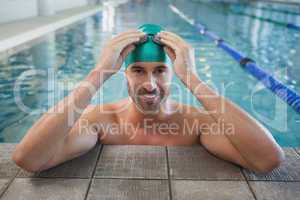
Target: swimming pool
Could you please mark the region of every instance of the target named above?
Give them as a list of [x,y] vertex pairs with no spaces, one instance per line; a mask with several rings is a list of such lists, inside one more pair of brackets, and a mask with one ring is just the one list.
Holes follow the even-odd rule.
[[[300,146],[300,116],[253,77],[244,71],[235,61],[208,39],[198,34],[196,30],[169,9],[168,3],[174,4],[192,18],[206,24],[209,28],[227,41],[234,47],[255,60],[258,64],[292,89],[300,93],[300,71],[299,67],[300,59],[299,31],[289,29],[272,22],[260,18],[267,18],[281,22],[300,24],[299,7],[291,6],[282,4],[278,5],[272,4],[272,9],[264,9],[271,4],[263,3],[259,3],[248,5],[236,3],[216,3],[193,1],[155,1],[132,1],[118,5],[105,4],[101,13],[72,25],[65,30],[47,36],[47,39],[0,62],[0,142],[18,142],[35,121],[39,118],[40,114],[66,95],[77,83],[83,79],[96,63],[103,44],[113,35],[144,23],[157,23],[169,30],[177,33],[189,42],[195,49],[197,69],[200,78],[239,105],[267,127],[281,146]],[[112,77],[95,96],[92,101],[93,104],[116,101],[127,96],[127,87],[125,78],[121,72]],[[172,98],[187,103],[199,106],[200,105],[175,76],[172,87]]]

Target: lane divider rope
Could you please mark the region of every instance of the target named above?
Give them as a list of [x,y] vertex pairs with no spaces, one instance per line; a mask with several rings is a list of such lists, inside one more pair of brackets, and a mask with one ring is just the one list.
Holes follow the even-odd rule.
[[245,4],[243,5],[236,5],[239,6],[245,7],[249,6],[253,8],[254,9],[262,10],[267,11],[282,13],[286,14],[295,15],[300,15],[300,12],[285,10],[275,8],[271,7],[259,6],[261,7],[249,4]]
[[300,96],[296,92],[289,88],[274,77],[265,71],[255,63],[255,61],[245,56],[241,53],[236,50],[224,41],[224,40],[214,33],[210,31],[202,24],[198,22],[196,23],[194,19],[188,17],[176,7],[172,4],[169,4],[169,8],[181,18],[196,29],[199,33],[209,38],[214,41],[216,45],[222,49],[227,53],[235,60],[238,62],[243,69],[249,73],[262,83],[265,87],[269,89],[281,99],[289,105],[298,113],[300,113]]
[[231,12],[237,15],[245,16],[255,19],[262,21],[264,21],[275,24],[281,26],[291,29],[295,30],[300,31],[300,25],[296,24],[288,23],[281,22],[267,18],[262,17],[246,13],[238,11],[236,11],[231,9]]

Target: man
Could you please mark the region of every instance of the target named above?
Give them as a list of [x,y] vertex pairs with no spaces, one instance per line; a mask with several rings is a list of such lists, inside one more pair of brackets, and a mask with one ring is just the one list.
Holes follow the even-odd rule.
[[[99,63],[87,76],[83,82],[66,97],[46,113],[34,124],[14,151],[13,158],[16,164],[28,171],[39,171],[47,169],[88,152],[96,143],[98,139],[104,144],[136,144],[159,145],[188,145],[201,144],[210,152],[218,157],[258,172],[267,172],[278,166],[284,158],[284,153],[267,129],[236,105],[215,92],[196,76],[193,49],[179,36],[171,32],[163,31],[159,25],[147,24],[135,30],[122,33],[114,38],[103,48]],[[88,104],[95,93],[104,83],[108,79],[120,69],[124,61],[126,66],[125,75],[127,79],[129,97],[116,103],[93,106]],[[203,109],[193,107],[173,101],[169,98],[171,80],[173,72],[192,93],[203,106]]]

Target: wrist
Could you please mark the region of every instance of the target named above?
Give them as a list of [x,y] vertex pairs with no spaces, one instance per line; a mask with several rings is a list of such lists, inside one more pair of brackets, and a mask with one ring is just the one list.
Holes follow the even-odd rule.
[[108,78],[116,73],[121,69],[116,67],[111,67],[115,65],[111,64],[110,64],[103,62],[99,62],[93,70],[94,71],[98,71],[100,73],[105,75],[105,77],[109,77]]
[[198,80],[199,82],[199,79],[197,75],[198,74],[193,73],[195,72],[189,71],[184,71],[186,72],[178,73],[177,75],[182,82],[186,85],[191,85],[191,82],[195,82],[195,80]]
[[92,84],[98,88],[107,80],[114,74],[110,72],[108,72],[105,70],[100,68],[96,68],[91,71],[90,72],[85,79],[85,81],[91,82]]

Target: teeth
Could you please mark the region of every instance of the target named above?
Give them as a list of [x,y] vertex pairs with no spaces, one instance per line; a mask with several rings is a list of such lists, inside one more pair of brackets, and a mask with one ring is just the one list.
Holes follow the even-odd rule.
[[141,95],[141,99],[142,98],[145,100],[153,100],[157,98],[157,95],[153,94],[143,94],[145,95]]
[[150,97],[148,98],[154,97],[157,95],[151,94],[152,95],[148,94],[143,96],[148,97]]

